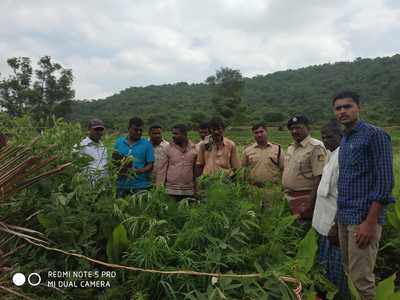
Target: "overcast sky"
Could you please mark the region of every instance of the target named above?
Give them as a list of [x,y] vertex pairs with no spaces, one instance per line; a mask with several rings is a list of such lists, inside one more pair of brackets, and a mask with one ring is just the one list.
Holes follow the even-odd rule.
[[53,0],[0,0],[0,70],[1,74],[7,73],[6,59],[15,56],[29,56],[35,63],[40,56],[49,55],[65,67],[72,68],[75,77],[74,86],[77,98],[103,98],[128,87],[179,82],[202,82],[218,68],[225,66],[241,70],[243,75],[250,76],[328,62],[347,61],[360,57],[390,56],[400,52],[400,0],[212,0],[158,0],[78,0],[61,1]]

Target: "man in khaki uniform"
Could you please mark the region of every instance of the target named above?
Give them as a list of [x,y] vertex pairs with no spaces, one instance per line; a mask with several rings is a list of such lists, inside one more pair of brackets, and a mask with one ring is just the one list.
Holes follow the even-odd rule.
[[252,184],[262,187],[267,182],[276,183],[280,181],[282,172],[284,165],[284,153],[280,145],[269,142],[267,136],[267,129],[264,123],[258,123],[251,128],[256,142],[245,148],[241,166],[249,167],[249,179]]
[[149,134],[149,140],[153,146],[155,159],[152,174],[152,181],[154,185],[157,181],[157,178],[161,176],[160,169],[160,162],[163,158],[164,154],[164,148],[170,144],[162,138],[162,126],[158,125],[151,125],[148,132]]
[[241,167],[237,152],[235,143],[224,136],[224,129],[225,127],[221,119],[215,118],[209,122],[209,127],[211,135],[205,138],[205,140],[200,144],[196,167],[196,175],[199,176],[202,174],[211,174],[221,170],[226,174],[230,176],[234,174],[234,171]]
[[313,213],[318,186],[321,179],[323,169],[327,153],[323,143],[320,141],[311,137],[310,132],[309,121],[307,117],[301,115],[289,119],[287,126],[293,137],[294,143],[290,144],[287,151],[282,179],[282,184],[291,209],[293,214],[298,215],[300,219],[307,220],[311,220]]

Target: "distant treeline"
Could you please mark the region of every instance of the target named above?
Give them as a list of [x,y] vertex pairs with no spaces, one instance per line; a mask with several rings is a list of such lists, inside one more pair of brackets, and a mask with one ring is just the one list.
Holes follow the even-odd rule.
[[[307,67],[296,70],[281,71],[266,75],[258,75],[252,78],[244,78],[244,87],[241,93],[242,102],[239,112],[232,121],[232,125],[243,125],[262,120],[275,125],[283,124],[293,114],[302,113],[307,114],[315,123],[320,123],[333,117],[331,109],[331,100],[334,94],[343,89],[350,89],[360,93],[363,103],[363,118],[380,125],[400,124],[400,54],[390,57],[366,59],[357,58],[354,62],[340,62]],[[192,125],[208,119],[215,114],[215,106],[212,102],[213,96],[212,88],[206,83],[195,84],[179,83],[165,85],[128,88],[115,95],[101,100],[90,101],[78,101],[74,103],[71,118],[83,122],[93,117],[101,117],[110,128],[121,129],[126,127],[128,119],[134,115],[140,116],[145,120],[147,125],[158,123],[167,127],[177,122],[181,122]]]

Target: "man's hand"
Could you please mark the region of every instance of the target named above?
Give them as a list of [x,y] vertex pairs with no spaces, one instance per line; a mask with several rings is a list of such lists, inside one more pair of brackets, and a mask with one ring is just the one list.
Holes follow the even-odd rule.
[[355,232],[356,238],[356,242],[359,248],[362,249],[368,246],[368,245],[372,240],[376,238],[376,231],[377,223],[373,222],[369,222],[366,220],[360,224],[356,233]]
[[369,209],[368,215],[366,219],[360,224],[356,233],[356,241],[358,246],[362,249],[366,247],[372,240],[377,238],[376,235],[378,220],[382,207],[382,205],[378,201],[374,201]]
[[141,174],[147,172],[143,169],[145,168],[135,168],[134,167],[133,172],[137,174]]

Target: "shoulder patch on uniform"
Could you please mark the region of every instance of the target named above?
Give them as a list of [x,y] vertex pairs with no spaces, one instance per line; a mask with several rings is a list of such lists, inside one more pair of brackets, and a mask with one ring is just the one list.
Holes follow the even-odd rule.
[[317,139],[313,138],[311,138],[310,141],[311,144],[317,146],[324,146],[323,142]]
[[282,146],[280,144],[276,143],[270,142],[272,145],[277,146]]

